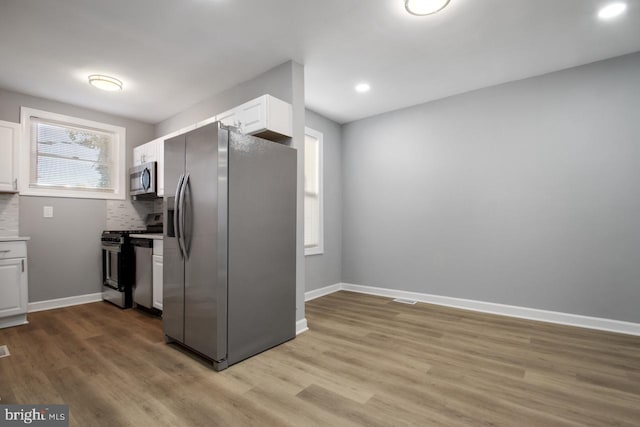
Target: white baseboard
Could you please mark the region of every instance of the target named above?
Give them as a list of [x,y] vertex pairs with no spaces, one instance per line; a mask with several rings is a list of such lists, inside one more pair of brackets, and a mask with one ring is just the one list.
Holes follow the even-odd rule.
[[403,298],[431,304],[512,317],[585,328],[640,336],[640,324],[616,320],[530,308],[458,298],[406,291],[345,283],[340,283],[306,293],[305,297],[310,293],[313,298],[304,298],[308,300],[342,290],[392,298]]
[[303,319],[296,322],[296,335],[298,335],[309,330],[308,327],[306,318]]
[[0,318],[0,329],[12,327],[17,326],[29,324],[26,314],[17,315],[4,318]]
[[92,294],[89,294],[69,297],[49,300],[28,303],[28,312],[35,312],[71,306],[102,301],[102,293],[96,293]]
[[310,291],[305,293],[305,301],[310,301],[317,298],[336,292],[342,289],[341,286],[341,282],[336,284],[317,289]]

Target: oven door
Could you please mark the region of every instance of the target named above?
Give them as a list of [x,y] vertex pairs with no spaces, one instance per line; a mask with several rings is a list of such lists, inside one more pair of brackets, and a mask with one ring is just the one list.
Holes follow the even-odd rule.
[[103,276],[103,284],[115,290],[121,290],[121,286],[119,280],[121,271],[120,266],[121,254],[122,248],[121,244],[109,243],[103,242],[102,246]]
[[138,196],[142,195],[149,196],[156,196],[156,169],[157,167],[156,162],[149,162],[129,169],[130,190],[129,194],[132,196]]

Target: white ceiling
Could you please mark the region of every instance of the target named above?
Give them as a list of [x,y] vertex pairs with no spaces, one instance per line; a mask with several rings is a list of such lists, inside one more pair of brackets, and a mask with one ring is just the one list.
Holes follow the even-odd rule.
[[[152,122],[160,121],[208,97],[291,59],[306,65],[306,106],[341,123],[434,99],[633,52],[640,51],[640,0],[628,0],[627,14],[610,22],[599,22],[595,13],[606,0],[453,0],[442,13],[426,17],[413,17],[404,11],[403,0],[63,0],[1,0],[0,5],[0,87]],[[118,93],[101,92],[86,84],[86,75],[93,73],[111,74],[124,80],[126,90]],[[352,88],[360,81],[370,82],[372,91],[358,95]]]

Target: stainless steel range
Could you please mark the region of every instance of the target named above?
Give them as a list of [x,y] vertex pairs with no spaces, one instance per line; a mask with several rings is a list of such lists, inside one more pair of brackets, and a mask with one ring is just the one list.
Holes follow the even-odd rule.
[[133,234],[156,233],[163,231],[162,213],[148,214],[146,222],[148,229],[103,231],[101,238],[102,246],[102,264],[103,270],[102,295],[104,300],[123,308],[128,308],[132,307],[136,265],[135,254],[130,235]]
[[104,300],[112,303],[122,308],[128,308],[132,306],[132,291],[135,263],[133,249],[129,241],[129,235],[140,230],[132,231],[128,231],[104,231],[101,236],[102,246],[102,256],[103,276],[102,295]]

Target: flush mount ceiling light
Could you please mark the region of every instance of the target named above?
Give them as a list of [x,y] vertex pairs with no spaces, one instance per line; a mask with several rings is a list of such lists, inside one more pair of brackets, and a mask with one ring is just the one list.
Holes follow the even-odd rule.
[[123,83],[118,79],[110,76],[94,74],[88,76],[89,83],[93,86],[102,90],[109,91],[118,91],[123,89]]
[[606,20],[614,18],[622,14],[626,11],[627,7],[626,3],[622,2],[614,2],[616,3],[611,3],[601,8],[598,13],[598,17],[601,19]]
[[369,91],[371,88],[369,84],[367,83],[360,83],[355,86],[355,90],[360,93],[364,93]]
[[442,10],[449,4],[450,0],[405,0],[405,7],[407,11],[413,15],[422,16],[433,14]]

